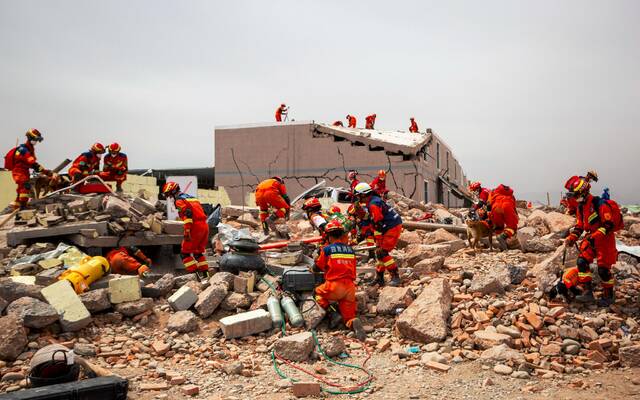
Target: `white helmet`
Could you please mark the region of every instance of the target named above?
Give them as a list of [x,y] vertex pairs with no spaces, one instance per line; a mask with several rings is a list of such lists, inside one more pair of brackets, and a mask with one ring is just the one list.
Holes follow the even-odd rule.
[[372,192],[372,188],[369,184],[365,182],[361,182],[356,185],[354,189],[355,194],[362,195],[370,194]]

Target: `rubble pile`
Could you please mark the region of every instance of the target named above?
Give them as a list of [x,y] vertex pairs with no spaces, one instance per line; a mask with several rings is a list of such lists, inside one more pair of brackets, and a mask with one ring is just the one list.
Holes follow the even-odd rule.
[[[369,351],[393,361],[394,369],[423,368],[442,373],[466,362],[480,364],[498,374],[518,379],[548,379],[606,369],[640,367],[640,266],[636,257],[622,253],[614,269],[616,280],[616,302],[608,309],[550,300],[545,294],[563,268],[563,238],[574,219],[551,208],[521,209],[519,232],[505,252],[469,249],[465,236],[445,226],[435,230],[405,229],[392,256],[398,260],[403,283],[401,287],[373,286],[375,261],[362,256],[358,268],[358,310],[368,336],[364,343],[354,342],[352,332],[329,329],[324,310],[313,303],[311,291],[299,296],[304,322],[303,328],[286,325],[286,337],[273,322],[266,303],[282,279],[266,272],[220,273],[214,257],[210,262],[211,278],[201,282],[195,275],[177,271],[149,279],[132,276],[109,275],[92,284],[88,291],[79,295],[55,276],[43,277],[49,268],[12,263],[19,258],[53,251],[57,246],[46,242],[0,249],[3,268],[0,284],[0,392],[11,391],[26,387],[30,359],[37,349],[58,342],[129,380],[131,392],[167,391],[172,396],[204,396],[222,391],[232,395],[250,392],[254,395],[282,392],[303,394],[320,390],[312,384],[281,380],[272,372],[272,351],[321,375],[338,371],[321,359],[310,329],[317,329],[319,342],[327,356],[364,359]],[[60,195],[39,203],[38,210],[21,211],[15,232],[27,227],[52,227],[83,221],[106,222],[106,233],[78,232],[93,237],[130,233],[152,240],[154,235],[182,233],[180,224],[165,221],[161,210],[138,197],[127,202],[109,195],[93,196]],[[466,210],[419,203],[391,192],[390,199],[405,221],[427,222],[463,228]],[[254,210],[228,206],[223,211],[223,222],[234,229],[248,228],[254,237],[264,240]],[[640,216],[627,214],[618,237],[627,246],[640,245]],[[307,220],[291,218],[283,229],[295,240],[314,235]],[[576,251],[568,248],[565,265],[575,265]],[[242,389],[228,384],[235,378],[244,378]],[[216,253],[225,251],[220,240],[214,240]],[[347,374],[339,379],[352,383],[359,378]],[[294,264],[300,260],[299,250],[291,259]],[[305,378],[298,371],[290,371],[296,378]],[[283,256],[292,254],[293,250],[284,248]],[[33,283],[22,278],[35,275]]]

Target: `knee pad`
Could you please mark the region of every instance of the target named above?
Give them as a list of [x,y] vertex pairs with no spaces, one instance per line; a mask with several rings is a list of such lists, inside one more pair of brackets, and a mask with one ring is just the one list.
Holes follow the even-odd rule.
[[590,272],[590,265],[588,261],[582,257],[579,257],[577,260],[577,266],[579,271],[584,273],[586,272]]
[[598,266],[598,274],[603,282],[609,281],[612,277],[611,270],[608,268]]

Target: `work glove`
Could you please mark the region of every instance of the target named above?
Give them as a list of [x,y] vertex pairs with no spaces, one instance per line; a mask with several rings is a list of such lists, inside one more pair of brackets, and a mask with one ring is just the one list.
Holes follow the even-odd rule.
[[577,239],[578,241],[578,237],[576,234],[572,233],[570,233],[565,240],[565,245],[569,247],[576,243]]

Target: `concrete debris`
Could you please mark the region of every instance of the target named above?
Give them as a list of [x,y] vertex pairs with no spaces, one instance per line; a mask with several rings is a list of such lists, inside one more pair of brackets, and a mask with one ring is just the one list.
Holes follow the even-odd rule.
[[192,288],[186,284],[180,288],[172,295],[167,299],[171,307],[175,311],[183,311],[188,309],[195,304],[198,300],[198,296]]
[[68,281],[59,281],[41,290],[42,294],[49,304],[53,306],[59,315],[59,321],[64,331],[77,331],[87,326],[92,320],[91,315],[71,286]]
[[111,308],[112,306],[109,297],[109,289],[97,289],[86,292],[80,295],[80,299],[90,313],[94,314]]
[[150,298],[142,298],[135,301],[120,303],[115,305],[115,311],[120,313],[126,317],[133,317],[144,312],[153,309],[153,300]]
[[223,333],[226,338],[229,339],[248,336],[269,330],[272,328],[272,323],[271,318],[268,312],[262,309],[258,309],[256,310],[250,311],[230,316],[220,319],[219,323]]
[[194,331],[198,328],[198,319],[194,313],[187,310],[183,310],[170,315],[167,325],[167,329],[170,331],[174,331],[180,333],[186,333]]
[[27,333],[20,320],[16,316],[8,315],[9,316],[0,317],[0,360],[9,361],[15,360],[22,352],[25,347],[28,343]]
[[6,311],[7,315],[14,315],[25,327],[34,328],[42,328],[54,323],[58,320],[58,313],[53,307],[46,303],[31,297],[23,297],[14,301],[7,307]]
[[274,349],[277,354],[288,360],[302,362],[308,359],[315,346],[314,340],[310,331],[306,331],[300,333],[280,338],[275,343]]
[[401,313],[396,322],[396,327],[401,335],[403,337],[423,343],[438,342],[443,341],[447,336],[449,331],[448,320],[450,313],[452,294],[448,281],[442,278],[438,278],[433,280],[411,304],[408,308]]
[[198,295],[198,297],[194,307],[198,314],[202,318],[208,318],[215,311],[225,298],[227,295],[227,287],[221,284],[215,284],[210,286]]

